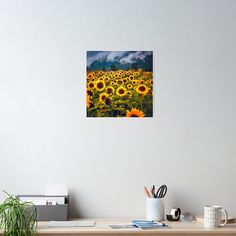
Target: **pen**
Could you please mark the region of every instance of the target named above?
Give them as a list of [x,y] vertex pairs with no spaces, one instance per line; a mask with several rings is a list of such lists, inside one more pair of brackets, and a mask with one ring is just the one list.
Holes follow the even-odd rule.
[[144,186],[144,191],[147,197],[151,198],[151,196],[147,188],[145,187]]
[[154,198],[153,191],[151,187],[149,191],[151,198]]
[[152,196],[154,199],[155,195],[155,186],[154,184],[151,191],[152,192]]
[[166,226],[165,223],[164,223],[157,221],[154,220],[153,222],[163,226]]

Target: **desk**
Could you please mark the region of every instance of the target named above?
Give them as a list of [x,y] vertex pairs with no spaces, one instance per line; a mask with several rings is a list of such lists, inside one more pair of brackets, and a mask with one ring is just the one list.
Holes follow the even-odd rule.
[[[208,229],[204,229],[203,224],[195,222],[191,223],[173,222],[165,222],[171,227],[168,229],[151,229],[147,230],[135,229],[115,229],[117,230],[112,229],[107,225],[112,224],[129,224],[132,219],[93,219],[96,223],[95,227],[65,228],[47,228],[47,222],[39,222],[38,224],[37,235],[48,236],[94,236],[146,236],[150,235],[151,236],[182,236],[180,235],[189,236],[200,236],[211,235],[211,236],[215,235],[219,236],[234,235],[236,236],[236,224],[229,224],[224,227],[210,230]],[[88,218],[84,220],[89,220]]]

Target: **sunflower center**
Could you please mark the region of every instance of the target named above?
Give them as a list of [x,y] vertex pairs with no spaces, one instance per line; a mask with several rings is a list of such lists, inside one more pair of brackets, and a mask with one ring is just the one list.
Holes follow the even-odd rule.
[[140,117],[137,115],[133,114],[129,117]]
[[101,82],[100,81],[97,85],[98,88],[101,89],[103,88],[103,83]]
[[107,91],[110,95],[112,93],[112,89],[110,88],[108,88]]
[[125,90],[124,92],[124,89],[120,89],[119,92],[120,94],[124,94]]
[[143,92],[147,89],[143,86],[140,86],[139,89],[142,93]]

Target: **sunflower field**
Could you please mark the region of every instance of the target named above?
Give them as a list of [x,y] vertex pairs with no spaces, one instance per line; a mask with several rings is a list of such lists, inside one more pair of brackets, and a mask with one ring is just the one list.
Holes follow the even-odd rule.
[[153,73],[149,71],[144,71],[141,69],[133,70],[129,70],[103,71],[104,70],[87,71],[86,108],[87,106],[87,117],[153,117]]

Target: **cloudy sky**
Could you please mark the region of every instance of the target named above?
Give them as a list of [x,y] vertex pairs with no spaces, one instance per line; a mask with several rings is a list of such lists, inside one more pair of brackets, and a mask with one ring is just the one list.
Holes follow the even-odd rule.
[[120,69],[126,69],[131,67],[136,63],[138,66],[138,68],[149,69],[147,70],[152,70],[152,51],[87,51],[87,67],[92,70],[100,69],[103,67],[110,70],[110,66],[113,65]]

